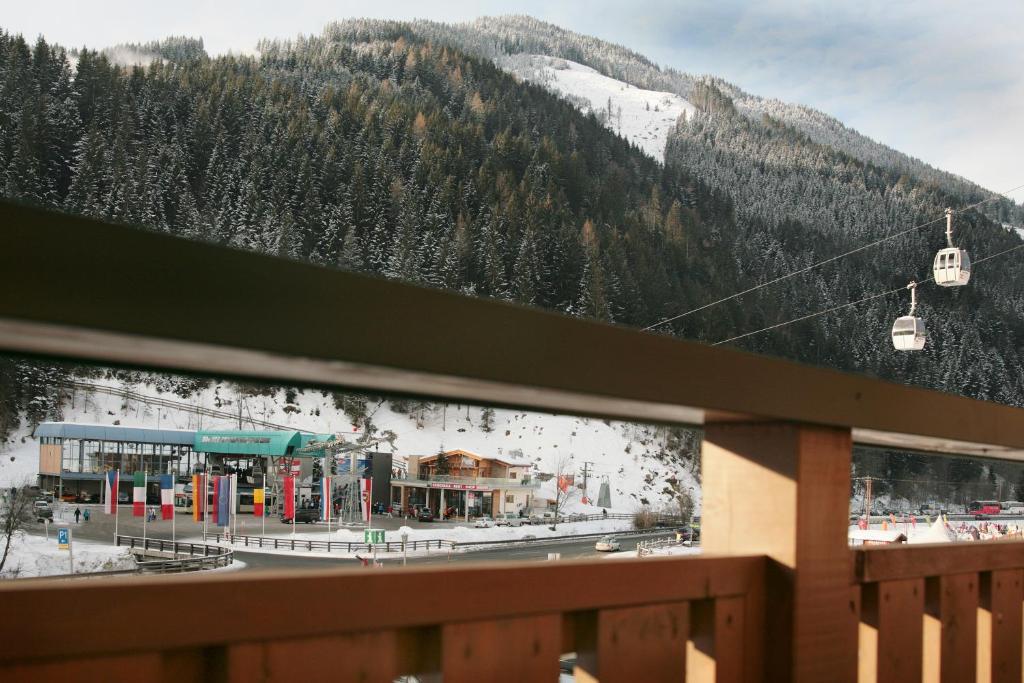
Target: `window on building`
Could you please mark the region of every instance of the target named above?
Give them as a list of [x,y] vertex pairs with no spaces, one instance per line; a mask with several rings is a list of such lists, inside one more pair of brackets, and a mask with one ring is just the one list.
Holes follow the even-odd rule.
[[516,501],[514,495],[506,495],[505,498],[505,502],[508,504],[512,504]]
[[514,479],[517,478],[517,472],[513,471],[511,471],[510,474],[510,478]]

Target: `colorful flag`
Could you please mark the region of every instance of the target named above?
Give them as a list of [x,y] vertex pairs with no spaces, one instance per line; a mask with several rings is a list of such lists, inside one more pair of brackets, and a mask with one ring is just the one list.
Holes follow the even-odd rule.
[[295,510],[295,477],[291,476],[284,476],[284,483],[283,491],[284,499],[284,513],[285,519],[290,520],[294,518]]
[[216,525],[224,527],[230,525],[231,504],[231,477],[226,475],[217,477],[217,494],[218,501]]
[[321,514],[322,520],[326,521],[330,520],[332,516],[331,493],[331,479],[329,476],[323,478],[321,486]]
[[562,493],[566,493],[570,487],[574,482],[574,475],[559,475],[557,479],[557,485]]
[[219,482],[220,476],[214,476],[212,480],[212,502],[209,507],[210,519],[214,524],[219,524],[219,499],[220,495]]
[[255,473],[253,476],[253,513],[255,517],[260,517],[264,516],[264,504],[265,498],[264,485],[264,477],[262,473]]
[[105,504],[104,509],[107,514],[117,514],[118,495],[119,485],[119,471],[113,470],[106,473],[105,488]]
[[165,520],[169,520],[173,519],[174,513],[174,483],[172,475],[166,474],[160,476],[161,519]]
[[369,478],[360,479],[361,503],[363,519],[368,524],[370,520],[371,498],[371,486],[372,480]]
[[146,474],[143,472],[135,472],[133,479],[133,517],[145,516],[146,494]]
[[206,482],[206,478],[204,474],[195,474],[192,478],[193,493],[192,494],[193,520],[197,522],[203,521],[208,494]]

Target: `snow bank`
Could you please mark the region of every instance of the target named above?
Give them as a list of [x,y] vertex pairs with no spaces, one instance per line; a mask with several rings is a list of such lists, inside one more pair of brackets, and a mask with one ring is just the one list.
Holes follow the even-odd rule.
[[[434,528],[417,528],[403,527],[395,531],[391,530],[385,531],[385,542],[401,542],[402,532],[408,533],[408,541],[431,540],[444,540],[462,543],[489,541],[505,541],[531,538],[548,538],[588,534],[614,533],[632,529],[632,520],[615,519],[584,522],[561,522],[552,530],[549,526],[539,525],[526,525],[519,527],[474,528],[470,526],[440,527]],[[295,540],[335,541],[357,543],[362,543],[364,539],[363,530],[343,529],[327,533],[326,529],[320,532],[298,533],[294,535]],[[265,537],[288,539],[294,538],[289,532],[280,534],[269,534]]]
[[[56,531],[52,530],[50,538],[26,534],[18,534],[12,543],[11,550],[0,576],[4,579],[37,577],[59,575],[71,573],[67,551],[59,550],[56,541]],[[74,573],[88,573],[102,571],[135,569],[136,563],[128,548],[111,546],[75,540],[73,544]]]

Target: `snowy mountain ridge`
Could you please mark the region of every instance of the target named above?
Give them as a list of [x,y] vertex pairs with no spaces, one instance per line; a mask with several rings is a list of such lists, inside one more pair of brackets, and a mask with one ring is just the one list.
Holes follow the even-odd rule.
[[664,162],[668,134],[680,116],[693,115],[697,108],[676,93],[643,89],[605,75],[592,68],[567,59],[531,54],[517,54],[498,59],[499,66],[524,80],[542,85],[575,105],[584,113],[593,113],[606,126],[634,144],[657,161]]

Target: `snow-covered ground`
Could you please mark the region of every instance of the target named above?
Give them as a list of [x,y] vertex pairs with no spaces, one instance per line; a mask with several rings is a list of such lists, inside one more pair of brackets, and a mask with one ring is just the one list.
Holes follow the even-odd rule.
[[601,117],[606,126],[634,144],[654,159],[663,162],[668,134],[682,113],[691,116],[696,110],[691,103],[674,93],[641,89],[624,82],[603,75],[592,68],[569,60],[541,55],[519,54],[499,59],[499,65],[522,79],[537,83],[562,96],[586,113],[592,112]]
[[[71,573],[68,551],[57,549],[56,530],[51,530],[49,539],[39,536],[27,534],[18,534],[12,542],[11,551],[0,575],[2,579],[48,576],[67,574]],[[94,543],[86,541],[73,540],[74,573],[88,573],[100,571],[123,570],[132,569],[137,565],[128,548]]]
[[[532,463],[535,472],[555,473],[560,467],[581,482],[583,462],[589,462],[589,495],[596,500],[602,481],[610,482],[611,511],[633,512],[645,502],[658,507],[672,500],[669,479],[692,496],[698,512],[700,507],[700,489],[689,463],[665,456],[667,431],[660,427],[577,417],[500,409],[494,409],[491,431],[485,430],[483,411],[476,406],[430,404],[430,408],[408,414],[395,411],[392,403],[368,404],[375,436],[393,435],[390,441],[376,447],[402,456],[435,454],[439,449],[463,449],[491,457],[516,457]],[[128,387],[137,393],[235,413],[241,399],[243,416],[317,433],[337,433],[357,438],[351,419],[335,405],[331,396],[318,391],[297,391],[289,404],[284,389],[267,395],[241,397],[232,384],[211,385],[185,400],[146,384]],[[70,403],[64,407],[65,422],[186,429],[237,428],[237,420],[217,420],[177,408],[157,407],[147,403],[102,393],[76,390]],[[38,466],[38,444],[25,426],[0,445],[0,485],[7,486],[35,479]],[[581,504],[582,493],[577,493],[565,511],[599,513],[600,507]],[[124,385],[109,378],[88,381],[119,389]],[[540,490],[553,492],[553,482]]]
[[[548,525],[526,525],[519,527],[474,528],[470,525],[465,526],[426,528],[412,528],[406,526],[394,531],[390,530],[385,532],[385,542],[400,542],[402,533],[408,534],[408,541],[431,540],[445,540],[462,543],[492,541],[496,542],[532,538],[548,538],[587,534],[614,533],[633,529],[632,520],[614,520],[597,520],[585,522],[559,523],[553,531]],[[357,543],[362,543],[364,538],[363,530],[344,529],[307,533],[297,532],[293,537],[299,540],[335,541]],[[293,538],[289,532],[274,534],[267,534],[267,537]]]

